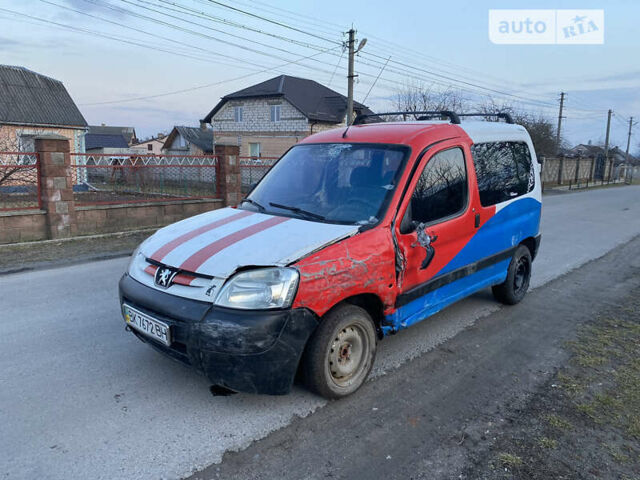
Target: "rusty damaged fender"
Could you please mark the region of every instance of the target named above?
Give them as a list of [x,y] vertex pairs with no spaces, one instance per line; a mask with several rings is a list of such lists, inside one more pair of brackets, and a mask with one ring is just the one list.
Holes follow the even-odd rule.
[[340,301],[356,295],[365,294],[374,294],[383,302],[385,315],[393,310],[396,296],[395,255],[392,243],[389,227],[378,227],[357,234],[327,247],[293,264],[300,271],[300,283],[293,308],[309,308],[320,317]]

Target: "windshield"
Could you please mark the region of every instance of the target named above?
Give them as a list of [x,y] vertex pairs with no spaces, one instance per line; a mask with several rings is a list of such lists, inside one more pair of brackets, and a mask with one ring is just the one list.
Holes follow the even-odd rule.
[[338,143],[334,144],[311,144],[295,146],[286,153],[260,182],[242,204],[242,208],[270,213],[296,216],[310,220],[363,225],[377,223],[384,213],[399,179],[401,171],[409,151],[408,147],[395,145]]

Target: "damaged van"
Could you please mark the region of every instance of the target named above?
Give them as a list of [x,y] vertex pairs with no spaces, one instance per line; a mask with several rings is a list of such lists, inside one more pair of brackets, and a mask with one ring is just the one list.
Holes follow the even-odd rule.
[[311,390],[329,399],[350,395],[363,384],[373,365],[379,341],[431,316],[456,301],[490,286],[497,301],[511,305],[518,303],[527,292],[540,239],[541,194],[540,169],[529,134],[506,114],[497,114],[503,121],[473,121],[453,112],[409,112],[414,120],[402,122],[402,113],[358,117],[352,126],[323,132],[305,138],[278,161],[237,207],[211,211],[162,228],[139,246],[119,284],[122,311],[128,330],[157,350],[204,373],[214,385],[234,391],[285,395],[297,377]]

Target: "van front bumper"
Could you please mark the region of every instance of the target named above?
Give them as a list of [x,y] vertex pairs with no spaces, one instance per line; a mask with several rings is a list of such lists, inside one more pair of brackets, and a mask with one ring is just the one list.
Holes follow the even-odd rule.
[[120,301],[169,325],[172,342],[169,347],[132,329],[137,337],[159,351],[204,373],[213,384],[240,392],[270,394],[285,394],[290,391],[306,342],[317,326],[317,316],[307,309],[264,310],[254,311],[218,307],[206,302],[183,298],[159,291],[142,284],[125,274],[119,282]]

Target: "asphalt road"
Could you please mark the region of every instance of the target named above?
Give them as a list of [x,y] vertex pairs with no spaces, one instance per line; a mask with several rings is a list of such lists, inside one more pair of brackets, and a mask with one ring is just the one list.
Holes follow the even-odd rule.
[[[45,270],[0,276],[0,426],[0,474],[5,478],[141,478],[177,478],[220,461],[225,452],[242,449],[280,428],[325,406],[321,414],[337,407],[298,388],[285,398],[238,394],[230,397],[212,397],[205,378],[159,355],[124,331],[117,300],[117,280],[127,265],[126,258]],[[640,233],[640,187],[622,187],[546,197],[543,206],[543,240],[540,255],[534,265],[534,288],[611,251]],[[432,318],[382,342],[373,376],[389,373],[408,360],[428,351],[501,308],[484,292],[451,307]]]
[[[529,448],[534,449],[540,435],[537,430],[518,431],[512,438],[496,448],[495,441],[512,423],[517,424],[528,409],[531,398],[553,388],[554,373],[568,362],[566,342],[575,339],[580,328],[601,315],[608,316],[613,305],[628,312],[640,285],[640,241],[640,236],[598,259],[531,292],[517,307],[500,309],[431,351],[363,387],[357,395],[329,405],[308,418],[298,420],[238,453],[226,454],[222,462],[194,475],[190,480],[240,479],[245,480],[297,479],[474,480],[489,478],[531,478],[493,471],[488,462],[500,452],[512,452],[523,437],[530,439]],[[593,427],[570,432],[576,441],[570,448],[584,459],[574,458],[572,463],[559,465],[558,453],[535,478],[584,478],[615,479],[622,478],[597,462],[594,448],[584,439],[596,436]],[[615,433],[610,431],[597,437],[596,444],[617,440]],[[602,368],[600,380],[612,374]],[[603,446],[605,462],[609,456]],[[611,458],[607,464],[617,464]]]

